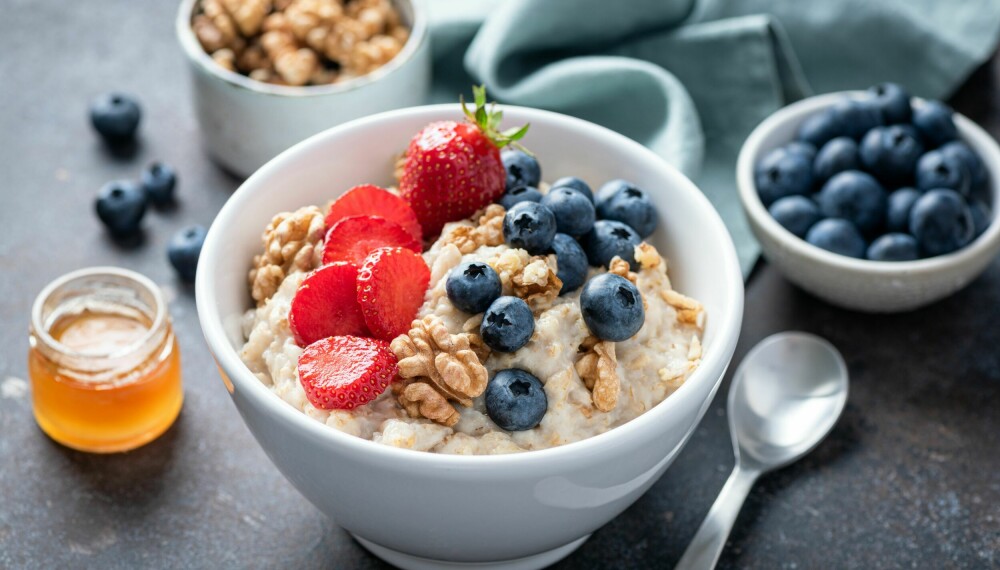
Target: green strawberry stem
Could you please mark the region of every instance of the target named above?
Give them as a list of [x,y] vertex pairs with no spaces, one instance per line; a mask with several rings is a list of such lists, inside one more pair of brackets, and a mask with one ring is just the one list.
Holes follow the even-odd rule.
[[532,156],[534,155],[517,141],[524,137],[530,127],[530,123],[520,127],[516,127],[501,131],[499,129],[503,114],[502,110],[496,110],[495,103],[490,103],[487,110],[486,90],[483,85],[473,86],[474,101],[475,107],[472,111],[467,107],[464,97],[460,95],[460,103],[464,113],[469,121],[477,125],[486,137],[492,141],[499,148],[511,146]]

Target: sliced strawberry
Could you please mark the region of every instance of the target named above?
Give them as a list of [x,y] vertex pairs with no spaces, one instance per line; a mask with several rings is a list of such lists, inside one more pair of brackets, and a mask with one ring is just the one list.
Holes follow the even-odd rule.
[[335,336],[318,340],[305,348],[298,360],[299,379],[310,402],[319,409],[351,409],[372,401],[379,396],[394,379],[397,373],[397,359],[387,343],[381,340],[351,336]]
[[406,201],[389,191],[373,185],[361,185],[350,189],[332,203],[325,219],[326,227],[329,231],[340,220],[348,217],[362,215],[369,215],[378,216],[394,222],[399,225],[417,240],[421,239],[423,232],[415,212]]
[[361,309],[357,302],[356,285],[358,266],[352,263],[338,262],[317,269],[302,281],[290,305],[288,320],[296,342],[300,346],[307,346],[320,339],[332,336],[343,335],[367,336],[369,334]]
[[359,271],[357,279],[357,300],[362,309],[365,321],[374,337],[389,341],[408,331],[423,301],[430,280],[430,271],[420,254],[405,248],[381,248],[371,252]]
[[399,225],[389,220],[376,216],[352,216],[339,221],[327,232],[324,244],[323,264],[345,261],[361,265],[370,252],[380,247],[402,247],[420,252],[422,243]]

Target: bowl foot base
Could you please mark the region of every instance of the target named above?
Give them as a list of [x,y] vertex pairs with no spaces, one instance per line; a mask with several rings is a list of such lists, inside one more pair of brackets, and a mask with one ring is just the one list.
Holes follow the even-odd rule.
[[363,546],[377,557],[393,565],[406,570],[476,569],[491,570],[534,570],[544,568],[566,557],[582,545],[591,536],[588,535],[555,549],[519,559],[489,562],[453,562],[420,557],[400,552],[378,545],[352,533],[353,537]]

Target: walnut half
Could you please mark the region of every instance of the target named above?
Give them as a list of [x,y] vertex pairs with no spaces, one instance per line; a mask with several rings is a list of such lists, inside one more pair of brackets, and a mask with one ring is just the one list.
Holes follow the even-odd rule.
[[580,347],[587,352],[575,365],[576,370],[587,387],[591,392],[593,404],[599,411],[606,412],[613,410],[617,404],[620,386],[620,380],[617,373],[617,361],[614,342],[598,339],[592,336],[584,340]]
[[325,225],[323,214],[317,206],[307,206],[293,212],[280,213],[274,217],[267,227],[262,237],[264,248],[263,253],[254,257],[253,266],[248,275],[253,299],[261,306],[272,296],[286,276],[293,271],[310,271],[319,265],[322,255],[322,249],[319,245],[324,233]]

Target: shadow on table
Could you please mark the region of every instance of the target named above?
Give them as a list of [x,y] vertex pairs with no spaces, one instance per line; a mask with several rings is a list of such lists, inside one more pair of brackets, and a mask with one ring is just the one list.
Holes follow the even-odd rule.
[[104,454],[88,453],[66,447],[50,439],[49,444],[67,460],[62,470],[66,476],[74,477],[81,486],[114,504],[125,503],[136,507],[155,502],[164,490],[163,477],[171,468],[184,431],[184,413],[183,409],[174,424],[163,434],[155,440],[137,449],[128,452]]

